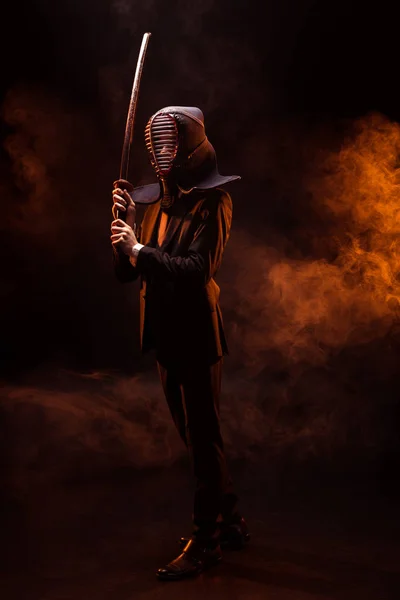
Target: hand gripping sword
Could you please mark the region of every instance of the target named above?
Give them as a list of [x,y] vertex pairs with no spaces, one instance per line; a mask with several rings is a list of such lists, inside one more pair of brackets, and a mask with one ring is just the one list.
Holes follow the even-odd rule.
[[[151,33],[144,33],[138,59],[130,100],[126,124],[124,139],[120,169],[119,179],[113,183],[114,189],[118,187],[126,190],[130,193],[134,190],[133,186],[128,180],[128,175],[130,151],[133,137],[134,124],[139,92],[140,84],[147,47]],[[115,211],[115,218],[125,219],[126,213],[118,214],[121,211]]]

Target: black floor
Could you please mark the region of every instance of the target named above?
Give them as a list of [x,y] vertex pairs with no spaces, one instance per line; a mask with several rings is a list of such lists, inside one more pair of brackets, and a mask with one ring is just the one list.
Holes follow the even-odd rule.
[[400,600],[400,529],[395,500],[384,499],[364,485],[349,480],[329,487],[312,478],[301,487],[287,485],[282,477],[280,485],[266,483],[260,469],[242,467],[236,469],[236,481],[241,490],[243,511],[249,520],[253,539],[245,551],[225,553],[223,563],[196,579],[177,583],[162,583],[155,580],[154,572],[178,552],[177,538],[190,532],[191,493],[187,467],[178,466],[168,470],[141,473],[89,484],[72,484],[63,489],[39,488],[9,501],[3,512],[1,587],[0,597],[4,600],[145,600],[149,599],[220,600],[326,600]]

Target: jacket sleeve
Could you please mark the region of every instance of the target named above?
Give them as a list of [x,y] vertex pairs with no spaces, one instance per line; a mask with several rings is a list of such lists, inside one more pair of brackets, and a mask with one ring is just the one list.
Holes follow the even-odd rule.
[[[118,280],[122,283],[133,281],[137,279],[140,273],[136,266],[133,266],[130,261],[130,257],[117,248],[113,248],[113,257],[114,271],[116,276]],[[141,225],[138,229],[138,233],[137,238],[139,242],[141,233]]]
[[141,273],[159,280],[175,281],[185,279],[197,284],[205,285],[220,267],[225,246],[229,238],[232,216],[232,202],[229,194],[219,191],[204,201],[200,209],[202,218],[191,243],[186,257],[171,257],[166,253],[156,249],[145,246],[140,250],[137,258],[136,269]]

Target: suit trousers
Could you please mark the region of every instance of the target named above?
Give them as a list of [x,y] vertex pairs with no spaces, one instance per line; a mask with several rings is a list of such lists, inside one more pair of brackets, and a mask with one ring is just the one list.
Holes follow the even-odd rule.
[[195,362],[188,364],[162,364],[157,362],[160,378],[168,405],[179,434],[189,451],[196,484],[193,514],[194,534],[197,538],[211,541],[218,537],[218,520],[228,521],[235,513],[237,498],[233,490],[232,481],[228,473],[220,427],[219,401],[223,358],[211,365]]

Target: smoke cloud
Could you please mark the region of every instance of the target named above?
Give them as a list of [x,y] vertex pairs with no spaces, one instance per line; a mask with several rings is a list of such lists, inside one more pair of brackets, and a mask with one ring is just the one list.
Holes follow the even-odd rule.
[[[301,205],[305,196],[308,204],[307,211],[319,219],[318,230],[314,232],[300,219],[298,227],[292,231],[292,248],[285,249],[286,239],[280,239],[274,247],[252,240],[251,233],[239,232],[231,248],[231,263],[239,265],[232,306],[237,315],[233,334],[242,341],[252,365],[268,349],[278,349],[291,362],[305,361],[317,365],[323,363],[332,355],[346,347],[367,343],[384,336],[398,323],[400,294],[399,281],[399,214],[400,204],[398,158],[400,146],[400,127],[382,116],[375,114],[353,123],[340,149],[332,151],[309,144],[308,164],[304,166],[302,188],[298,193]],[[327,255],[317,259],[303,253],[302,244],[305,231],[309,252]],[[293,241],[297,245],[296,252],[300,257],[293,258]]]

